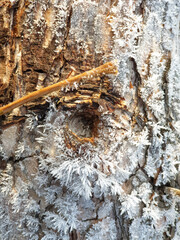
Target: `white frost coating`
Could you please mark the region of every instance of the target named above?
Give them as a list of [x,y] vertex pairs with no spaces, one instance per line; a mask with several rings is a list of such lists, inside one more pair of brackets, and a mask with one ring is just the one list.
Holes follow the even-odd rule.
[[81,4],[89,4],[93,5],[98,6],[98,3],[94,2],[96,1],[88,0],[77,0],[73,2],[72,6],[79,6]]
[[17,130],[18,130],[16,125],[14,125],[4,130],[1,136],[2,146],[3,150],[5,153],[6,158],[9,158],[13,152],[14,152],[17,141]]
[[13,4],[18,0],[8,0]]
[[[117,232],[115,223],[114,219],[112,219],[109,217],[107,217],[100,222],[93,225],[93,226],[90,230],[88,234],[86,234],[86,239],[89,240],[97,240],[101,239],[108,240],[116,240],[117,238]],[[103,231],[101,230],[102,228],[103,230]]]
[[122,201],[121,208],[121,213],[127,212],[128,213],[128,217],[131,219],[136,218],[139,214],[140,210],[140,206],[141,200],[138,195],[136,191],[134,189],[131,193],[131,194],[125,196]]
[[[69,36],[75,39],[79,48],[86,49],[86,51],[88,51],[87,46],[88,48],[88,44],[86,43],[93,41],[93,35],[92,35],[94,20],[98,11],[97,4],[93,4],[96,2],[88,1],[75,1],[73,5],[73,11],[77,14],[72,14],[71,21],[71,28],[69,34]],[[82,23],[79,19],[83,19],[83,27],[83,29],[81,25]],[[87,16],[87,14],[89,18],[88,19],[84,16]]]
[[[20,141],[16,149],[17,134],[15,128],[11,127],[3,131],[1,146],[2,158],[6,159],[15,151],[15,160],[32,156],[38,158],[38,171],[35,178],[31,179],[27,177],[28,169],[24,161],[15,165],[18,176],[13,177],[13,168],[9,163],[4,171],[0,171],[0,179],[2,183],[0,194],[0,239],[9,240],[21,233],[27,239],[38,239],[41,223],[43,227],[42,240],[57,239],[69,240],[69,231],[76,229],[88,240],[110,239],[117,240],[117,226],[114,217],[114,198],[119,205],[117,217],[119,221],[130,220],[129,227],[129,239],[136,240],[152,239],[157,240],[164,239],[165,234],[176,240],[180,238],[179,222],[178,199],[162,192],[166,184],[173,184],[180,168],[179,156],[178,134],[180,130],[180,121],[179,98],[180,94],[179,41],[179,20],[180,4],[177,0],[165,1],[146,0],[144,4],[144,13],[140,13],[140,5],[143,1],[120,1],[110,10],[108,19],[114,34],[112,48],[112,57],[118,59],[119,67],[119,73],[114,82],[114,87],[128,103],[127,113],[123,118],[123,111],[116,109],[113,113],[101,111],[98,136],[95,140],[95,144],[84,143],[75,150],[68,146],[74,144],[72,135],[67,136],[67,120],[73,116],[73,111],[59,111],[51,104],[50,109],[40,126],[37,116],[29,116],[25,124],[23,138],[27,141]],[[97,34],[96,52],[103,52],[101,44],[100,31],[106,27],[100,24],[105,10],[99,11],[99,5],[94,1],[74,1],[72,6],[77,15],[72,12],[71,25],[69,36],[73,36],[78,43],[85,39],[80,48],[87,50],[87,42],[94,39],[94,33],[88,32],[89,25],[94,24]],[[133,74],[134,70],[130,63],[130,57],[135,60],[141,79],[139,83],[139,98],[145,101],[147,118],[140,127],[131,124],[134,116],[135,107],[133,103],[135,84],[131,90],[129,86],[135,77]],[[53,1],[57,13],[54,25],[52,29],[52,35],[57,37],[57,52],[61,49],[61,39],[68,14],[68,1]],[[30,22],[35,21],[32,9],[38,1],[34,1],[28,8],[27,19],[28,28],[33,32]],[[44,6],[36,24],[39,28],[44,26],[44,13],[48,8]],[[85,10],[90,18],[90,22],[84,19],[84,26],[77,25],[85,15]],[[16,221],[11,221],[8,207],[12,208]],[[42,0],[38,2],[44,5],[46,1]],[[171,60],[168,66],[168,55]],[[169,235],[175,230],[174,236]],[[89,33],[84,37],[84,32]]]
[[[147,140],[147,159],[144,169],[149,177],[153,177],[157,175],[157,169],[162,168],[162,170],[157,178],[156,185],[161,186],[171,181],[176,177],[179,164],[178,141],[177,137],[170,128],[166,126],[165,116],[167,113],[165,106],[169,104],[169,113],[172,119],[172,123],[178,134],[179,132],[179,125],[180,113],[179,108],[180,84],[179,49],[180,45],[179,38],[179,26],[180,22],[179,18],[180,6],[180,2],[175,0],[170,1],[145,1],[144,21],[131,10],[134,10],[132,0],[128,4],[128,9],[123,1],[118,1],[118,5],[112,9],[115,16],[112,17],[111,25],[115,34],[114,41],[115,42],[114,53],[115,58],[119,60],[119,74],[115,80],[114,85],[125,98],[128,102],[130,107],[131,98],[131,94],[129,90],[129,85],[130,73],[128,65],[128,58],[133,56],[136,61],[138,70],[141,77],[141,82],[140,86],[141,96],[148,106],[147,110],[152,112],[149,116],[152,120],[152,125],[148,128],[153,136],[151,142],[148,141],[148,136],[146,132],[142,133],[142,140],[135,139],[132,134],[128,135],[128,139],[137,146],[137,153],[129,154],[129,158],[131,162],[132,170],[135,169],[141,158],[142,148],[141,144]],[[175,211],[175,207],[170,208],[168,212],[163,212],[157,207],[157,203],[150,202],[149,197],[152,193],[151,186],[146,185],[147,195],[143,195],[143,190],[142,185],[139,189],[139,194],[137,199],[131,200],[131,196],[124,201],[122,205],[122,211],[126,211],[129,217],[134,218],[130,227],[130,239],[164,239],[163,232],[168,234],[169,214],[171,219],[170,225],[175,227],[179,214]],[[133,208],[138,203],[139,198],[147,205],[141,217],[134,217]],[[153,122],[153,116],[156,117],[157,123]],[[178,239],[178,233],[173,237]],[[138,187],[138,180],[134,184]],[[117,14],[124,17],[116,17]],[[135,38],[137,41],[137,46],[135,43]],[[168,62],[170,57],[172,62]],[[127,148],[122,148],[125,152]],[[148,209],[153,210],[148,212]]]

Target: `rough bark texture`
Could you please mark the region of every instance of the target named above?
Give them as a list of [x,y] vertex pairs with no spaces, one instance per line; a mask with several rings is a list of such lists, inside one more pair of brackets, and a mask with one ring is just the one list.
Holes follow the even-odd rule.
[[180,111],[178,106],[180,99],[180,63],[179,42],[180,4],[178,0],[167,1],[143,0],[36,0],[18,0],[12,1],[2,0],[0,4],[0,105],[5,105],[29,93],[62,80],[71,75],[75,75],[91,69],[116,58],[119,72],[117,76],[110,75],[84,81],[79,85],[74,84],[74,89],[67,88],[44,97],[14,110],[10,113],[0,117],[1,128],[0,147],[0,239],[41,239],[102,240],[153,239],[180,239],[180,211],[178,191],[180,187],[179,162]]

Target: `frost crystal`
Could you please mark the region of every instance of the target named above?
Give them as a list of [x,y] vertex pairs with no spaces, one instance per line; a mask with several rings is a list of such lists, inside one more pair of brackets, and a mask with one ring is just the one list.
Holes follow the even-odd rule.
[[[63,108],[57,109],[51,98],[47,99],[49,106],[42,121],[36,114],[30,113],[22,125],[22,130],[15,125],[2,129],[0,140],[0,199],[0,239],[6,240],[15,239],[69,240],[74,238],[91,240],[111,240],[122,239],[141,240],[180,239],[179,208],[179,197],[165,191],[168,185],[179,190],[180,156],[179,152],[180,114],[179,102],[180,90],[180,52],[179,30],[180,22],[180,2],[176,0],[168,0],[160,1],[152,0],[122,1],[66,0],[60,1],[34,0],[27,4],[23,25],[24,37],[29,43],[29,48],[36,46],[40,40],[42,47],[42,53],[52,51],[54,55],[50,63],[64,64],[77,61],[72,56],[74,50],[81,60],[79,64],[84,66],[84,60],[95,57],[95,62],[113,59],[117,59],[118,75],[110,78],[115,103],[120,95],[127,106],[123,108],[119,107],[111,108],[112,104],[108,97],[108,93],[102,86],[101,93],[108,107],[97,101],[95,112],[92,106],[84,108],[79,105],[74,109]],[[71,94],[82,86],[75,83],[60,90]],[[91,117],[91,125],[84,119],[88,113]],[[73,118],[77,119],[74,124],[70,124]],[[63,54],[63,60],[59,59],[59,54]],[[64,56],[69,49],[73,51]],[[23,48],[24,56],[28,55]],[[92,61],[87,60],[87,65]],[[78,118],[80,114],[83,119]]]

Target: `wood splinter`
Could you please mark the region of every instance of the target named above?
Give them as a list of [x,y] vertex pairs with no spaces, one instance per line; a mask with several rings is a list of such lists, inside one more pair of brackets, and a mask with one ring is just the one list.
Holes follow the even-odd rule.
[[111,62],[108,62],[98,67],[85,72],[76,76],[68,78],[50,86],[49,86],[33,92],[17,100],[2,107],[0,107],[0,115],[6,114],[7,113],[18,107],[19,107],[29,102],[45,95],[51,93],[55,91],[61,90],[62,87],[71,86],[69,87],[73,86],[74,83],[79,83],[80,81],[81,80],[87,78],[91,79],[92,77],[99,76],[105,74],[117,74],[117,68],[115,62],[115,61]]

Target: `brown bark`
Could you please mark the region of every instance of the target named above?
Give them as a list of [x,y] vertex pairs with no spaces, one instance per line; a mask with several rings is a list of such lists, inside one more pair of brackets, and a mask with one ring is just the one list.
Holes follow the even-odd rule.
[[[176,235],[178,223],[178,215],[174,212],[174,222],[168,222],[168,209],[174,211],[180,207],[176,202],[179,195],[178,165],[173,163],[174,168],[167,170],[165,163],[175,161],[178,157],[178,133],[176,123],[179,117],[175,103],[180,101],[174,97],[174,104],[170,99],[170,84],[174,85],[176,77],[170,75],[174,70],[172,62],[175,57],[173,49],[169,49],[163,35],[167,24],[165,16],[171,8],[167,3],[163,18],[160,14],[156,17],[161,20],[165,26],[161,32],[162,40],[154,39],[149,34],[149,23],[155,2],[143,1],[124,1],[108,0],[65,0],[61,1],[51,0],[21,0],[11,1],[5,0],[0,2],[0,103],[1,107],[33,92],[95,68],[118,57],[119,76],[106,74],[87,79],[72,89],[66,89],[54,92],[29,102],[7,114],[0,116],[1,129],[0,182],[0,212],[6,219],[0,219],[0,238],[9,239],[68,239],[74,240],[93,239],[124,239],[173,239]],[[61,169],[69,160],[73,162],[67,168]],[[153,214],[154,208],[159,214],[157,218]],[[90,192],[86,199],[86,189],[85,184]],[[76,225],[71,224],[71,218],[76,220]],[[135,227],[139,222],[139,234]],[[170,198],[171,204],[164,199]],[[153,29],[155,36],[158,30]],[[79,181],[82,185],[78,188]]]

